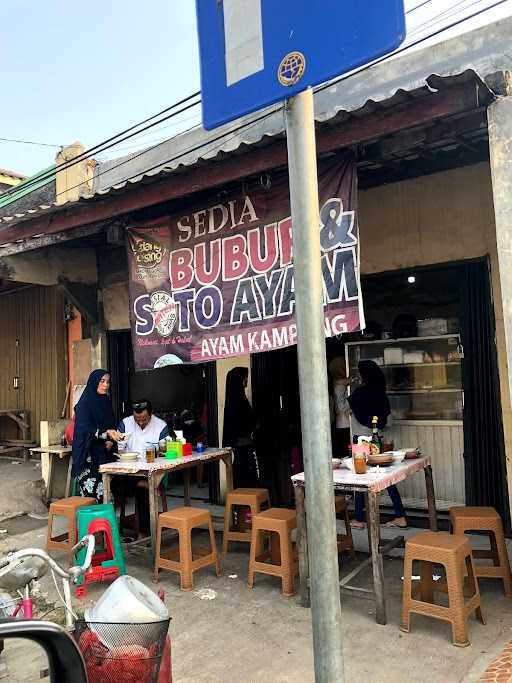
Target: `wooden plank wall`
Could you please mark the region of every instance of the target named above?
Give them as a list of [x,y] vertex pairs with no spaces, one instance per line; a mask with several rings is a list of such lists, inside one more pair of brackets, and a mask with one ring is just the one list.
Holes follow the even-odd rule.
[[[39,421],[60,418],[66,390],[66,355],[65,351],[66,333],[63,315],[63,297],[56,288],[34,286],[0,295],[0,408],[18,407],[30,411],[32,440],[39,441]],[[4,422],[0,426],[0,435],[13,436],[12,428]],[[13,390],[13,378],[19,374],[19,390]]]
[[[0,409],[18,408],[18,393],[13,387],[13,379],[17,372],[17,356],[15,342],[17,335],[17,329],[16,300],[14,295],[6,294],[0,296]],[[1,418],[0,423],[0,434],[9,438],[17,438],[18,431],[9,419]]]
[[[432,456],[432,461],[437,509],[445,510],[454,505],[463,505],[465,501],[465,478],[463,452],[464,448],[463,439],[463,427],[462,422],[455,422],[439,423],[434,424],[413,422],[409,424],[402,422],[393,425],[386,433],[394,442],[396,448],[403,448],[419,446],[424,454]],[[423,474],[419,473],[399,485],[400,490],[406,507],[426,508],[427,504],[426,500],[425,481]]]

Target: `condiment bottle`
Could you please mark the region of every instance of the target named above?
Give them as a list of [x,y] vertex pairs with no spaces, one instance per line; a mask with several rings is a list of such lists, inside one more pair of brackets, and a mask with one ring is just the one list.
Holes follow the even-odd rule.
[[378,433],[378,416],[373,416],[372,421],[372,436],[370,444],[370,451],[372,455],[379,455],[382,451],[382,441]]

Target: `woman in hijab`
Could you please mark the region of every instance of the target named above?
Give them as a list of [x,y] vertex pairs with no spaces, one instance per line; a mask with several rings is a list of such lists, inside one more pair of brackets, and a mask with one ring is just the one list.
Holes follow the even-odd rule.
[[223,446],[230,446],[234,451],[234,488],[257,486],[259,478],[259,469],[252,436],[256,425],[254,413],[245,392],[248,382],[248,369],[243,367],[234,367],[228,373],[226,379],[226,386],[223,431]]
[[99,472],[99,465],[115,460],[116,442],[120,439],[120,435],[115,427],[116,422],[108,394],[110,379],[109,373],[103,369],[93,370],[90,375],[85,389],[75,408],[75,424],[72,447],[72,475],[76,478],[79,495],[89,497],[95,497],[99,503],[103,501],[103,489],[102,478]]
[[[359,361],[358,368],[362,384],[347,398],[352,412],[352,433],[359,436],[369,436],[372,432],[372,418],[376,415],[378,419],[377,426],[381,432],[388,426],[391,412],[386,390],[386,381],[383,372],[373,360]],[[384,526],[391,527],[407,528],[407,521],[401,497],[397,487],[393,485],[387,488],[388,493],[392,501],[396,517]],[[365,527],[364,514],[364,494],[355,493],[355,521],[351,524],[357,528]]]
[[384,430],[391,412],[386,390],[386,381],[383,373],[375,361],[359,361],[358,369],[362,384],[347,398],[352,412],[352,419],[353,433],[359,435],[372,435],[372,417],[378,416],[378,430]]

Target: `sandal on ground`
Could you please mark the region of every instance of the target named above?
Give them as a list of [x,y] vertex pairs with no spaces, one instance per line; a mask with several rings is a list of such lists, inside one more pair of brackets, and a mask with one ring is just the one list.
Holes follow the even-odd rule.
[[408,524],[405,518],[403,523],[399,523],[398,520],[403,518],[396,518],[384,524],[385,529],[386,528],[395,528],[406,529],[408,528]]
[[353,528],[358,529],[362,529],[366,528],[366,523],[353,519],[352,521],[351,519],[350,526]]

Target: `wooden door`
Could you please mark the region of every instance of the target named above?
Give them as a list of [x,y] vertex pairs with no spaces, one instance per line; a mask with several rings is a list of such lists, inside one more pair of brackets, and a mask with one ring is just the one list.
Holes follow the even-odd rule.
[[[19,390],[15,388],[17,383],[19,358],[19,349],[17,345],[18,333],[18,321],[16,300],[11,294],[1,294],[0,299],[0,356],[1,360],[0,381],[0,409],[19,408]],[[8,438],[15,438],[17,432],[15,426],[7,419],[1,419],[0,424],[0,434]]]
[[[30,412],[31,439],[39,441],[39,426],[41,420],[52,420],[60,417],[66,392],[66,362],[65,349],[66,333],[63,312],[63,298],[56,288],[46,287],[26,287],[0,296],[0,400],[0,409],[19,408]],[[16,438],[16,428],[4,420],[0,425],[0,436]]]

